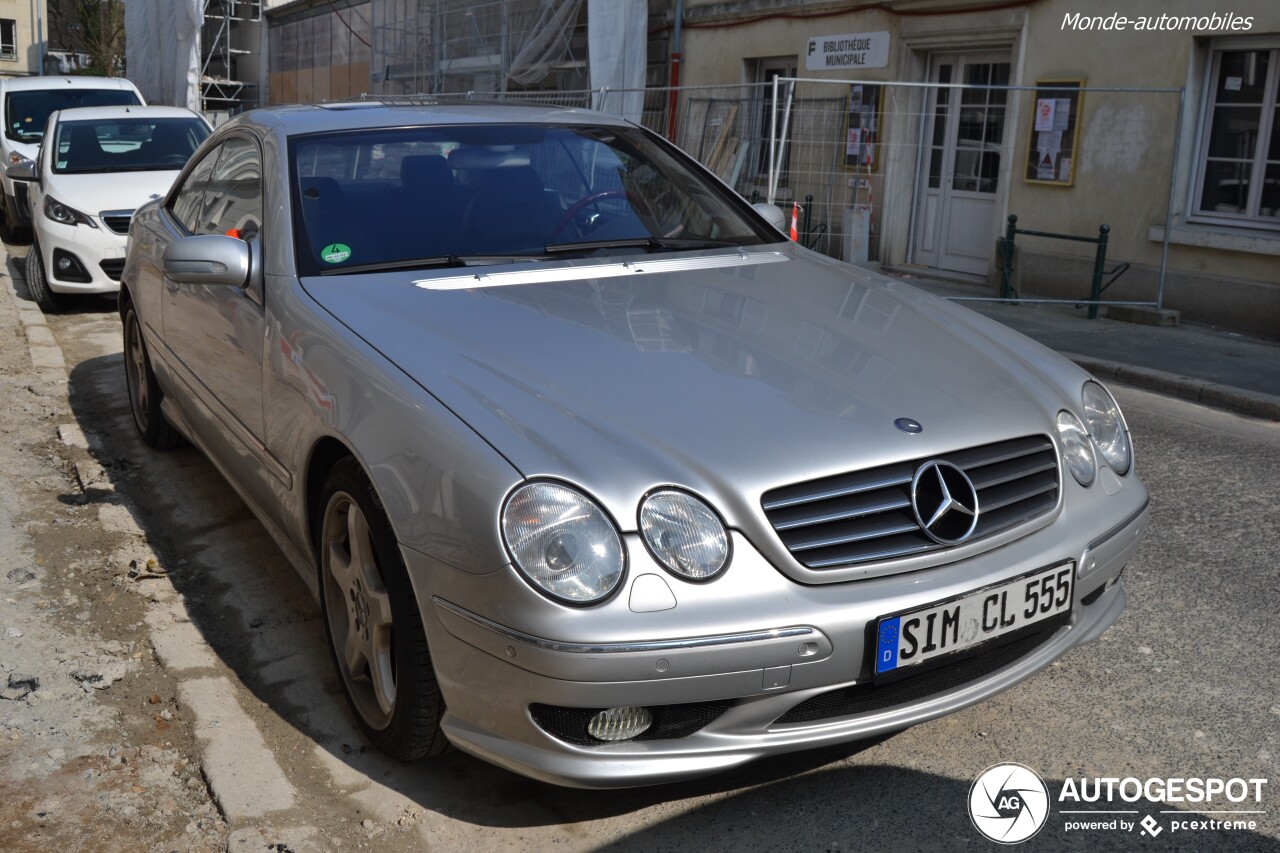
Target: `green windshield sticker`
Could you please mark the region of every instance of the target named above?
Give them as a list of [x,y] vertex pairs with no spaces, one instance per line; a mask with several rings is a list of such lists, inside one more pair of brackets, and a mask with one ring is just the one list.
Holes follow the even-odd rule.
[[339,243],[334,243],[323,248],[321,252],[321,259],[327,263],[334,264],[343,262],[347,260],[351,257],[351,248],[345,244]]

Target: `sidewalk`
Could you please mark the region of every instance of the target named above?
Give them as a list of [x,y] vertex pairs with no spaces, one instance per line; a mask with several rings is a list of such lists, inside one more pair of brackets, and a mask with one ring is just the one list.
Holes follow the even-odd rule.
[[[961,301],[963,305],[999,321],[1072,359],[1104,381],[1113,381],[1263,419],[1280,421],[1280,344],[1194,325],[1155,327],[1107,319],[1088,320],[1085,307],[1075,309],[1071,305]],[[939,296],[961,299],[994,295],[990,288],[961,285],[896,273],[888,275]]]

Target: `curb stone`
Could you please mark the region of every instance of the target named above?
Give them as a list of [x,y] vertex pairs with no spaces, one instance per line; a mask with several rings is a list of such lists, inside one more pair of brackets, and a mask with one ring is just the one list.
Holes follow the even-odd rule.
[[1062,355],[1100,378],[1111,379],[1121,383],[1194,402],[1207,406],[1261,419],[1280,422],[1280,396],[1243,389],[1164,371],[1103,360],[1061,350]]

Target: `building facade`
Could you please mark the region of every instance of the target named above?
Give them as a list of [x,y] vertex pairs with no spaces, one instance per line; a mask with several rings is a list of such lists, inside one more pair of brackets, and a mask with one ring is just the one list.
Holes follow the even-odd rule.
[[[770,100],[773,77],[799,77],[790,101],[762,107],[786,127],[786,148],[778,152],[776,200],[808,202],[829,236],[825,249],[848,259],[996,283],[1003,265],[997,243],[1013,213],[1021,228],[1094,239],[1108,225],[1107,270],[1129,264],[1103,297],[1111,301],[1158,302],[1190,319],[1280,340],[1280,6],[1265,0],[1249,0],[1221,13],[1189,0],[1116,4],[1084,0],[973,4],[946,2],[823,3],[800,0],[685,1],[681,66],[685,86],[762,83],[755,97]],[[1011,283],[1023,297],[1078,299],[1089,296],[1096,245],[1019,234]],[[924,84],[967,84],[992,88],[947,88]],[[758,188],[769,190],[761,157]]]
[[47,46],[48,21],[46,0],[0,0],[0,76],[27,76],[41,73]]

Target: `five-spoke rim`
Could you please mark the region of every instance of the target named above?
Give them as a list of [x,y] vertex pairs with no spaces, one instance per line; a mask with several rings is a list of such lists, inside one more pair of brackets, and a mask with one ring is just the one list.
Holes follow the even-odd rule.
[[126,330],[126,374],[128,390],[135,419],[140,430],[145,432],[148,427],[148,411],[149,399],[146,372],[147,368],[145,351],[142,344],[139,325],[135,314],[130,314]]
[[354,704],[366,723],[374,729],[382,729],[388,725],[395,706],[397,688],[395,678],[393,639],[393,621],[389,596],[383,582],[367,519],[352,497],[345,492],[336,492],[329,501],[322,528],[321,555],[327,619],[340,670]]

